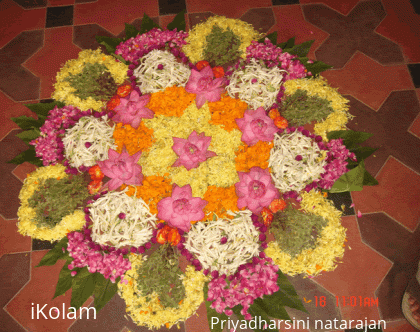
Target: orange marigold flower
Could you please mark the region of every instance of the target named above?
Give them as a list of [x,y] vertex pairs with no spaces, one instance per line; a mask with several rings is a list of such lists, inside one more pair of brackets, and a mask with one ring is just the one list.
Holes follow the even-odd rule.
[[255,145],[249,146],[245,144],[239,147],[239,149],[234,153],[238,156],[235,158],[236,166],[236,171],[247,172],[254,166],[264,169],[268,168],[268,160],[270,156],[270,151],[273,146],[273,142],[268,142],[258,141]]
[[225,94],[221,96],[221,101],[209,103],[209,109],[211,114],[211,118],[210,123],[215,125],[219,125],[226,131],[230,132],[234,129],[239,129],[237,125],[235,119],[243,117],[245,112],[248,108],[248,106],[245,102],[230,97]]
[[264,207],[261,212],[261,217],[262,215],[264,225],[267,227],[269,227],[271,224],[273,220],[273,212],[269,209],[266,207]]
[[91,180],[96,181],[102,181],[102,180],[104,177],[104,175],[101,170],[99,166],[100,165],[95,165],[90,168],[88,172],[90,174],[91,178]]
[[117,95],[122,98],[128,96],[132,90],[132,89],[131,85],[127,84],[120,86],[117,90]]
[[88,188],[89,194],[93,195],[94,194],[98,193],[103,184],[102,181],[94,181],[96,180],[89,182]]
[[200,61],[196,64],[197,69],[200,71],[201,71],[204,67],[209,66],[209,62],[208,62],[204,60]]
[[183,111],[195,100],[196,96],[195,94],[188,93],[183,87],[171,86],[173,87],[168,87],[163,91],[159,91],[152,94],[148,105],[146,106],[150,109],[157,115],[174,116],[179,117],[183,115]]
[[288,122],[284,117],[280,116],[279,116],[274,119],[274,123],[278,128],[283,129],[287,128],[288,126]]
[[225,73],[224,74],[224,70],[223,67],[217,66],[213,68],[212,69],[213,73],[215,77],[215,78],[219,78],[223,77]]
[[173,228],[169,231],[167,238],[168,242],[173,246],[175,246],[180,242],[181,238],[181,237],[177,229]]
[[108,102],[107,105],[107,109],[112,110],[114,110],[120,103],[120,98],[117,96],[112,97]]
[[114,130],[113,136],[115,140],[115,144],[117,145],[117,152],[121,153],[124,145],[131,156],[132,155],[139,151],[147,151],[150,146],[154,143],[153,133],[153,129],[146,127],[142,121],[137,129],[135,129],[129,125],[125,125],[121,123],[117,124]]
[[168,236],[169,232],[173,229],[170,226],[166,225],[163,228],[158,231],[156,239],[159,244],[165,244],[168,240]]
[[271,109],[268,114],[269,117],[273,120],[278,117],[280,116],[280,114],[278,110],[276,109]]
[[270,203],[269,208],[273,213],[275,213],[279,211],[283,211],[286,208],[287,204],[285,200],[281,199],[276,199]]
[[204,207],[204,211],[207,216],[202,220],[206,220],[208,218],[208,214],[212,212],[216,214],[218,217],[232,219],[233,216],[226,214],[229,210],[233,212],[239,211],[237,204],[237,200],[238,198],[235,190],[235,186],[225,188],[213,186],[209,186],[203,198],[205,200],[209,203]]

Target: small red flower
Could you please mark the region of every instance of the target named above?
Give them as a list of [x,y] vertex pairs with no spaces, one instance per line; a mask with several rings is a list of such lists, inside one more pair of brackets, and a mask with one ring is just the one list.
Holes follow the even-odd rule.
[[156,239],[159,244],[165,244],[168,240],[168,234],[172,229],[170,226],[166,225],[163,228],[158,231]]
[[215,77],[215,78],[219,78],[223,77],[225,73],[224,74],[224,69],[222,67],[218,66],[213,68],[212,69],[213,73]]
[[261,212],[261,217],[262,215],[264,225],[267,227],[269,227],[271,224],[273,220],[273,212],[269,209],[266,207],[264,207]]
[[181,238],[181,237],[177,229],[172,228],[169,232],[167,236],[167,239],[169,243],[173,246],[175,246],[180,242]]
[[91,180],[96,181],[102,181],[102,180],[104,177],[104,175],[101,170],[99,166],[97,165],[90,167],[89,171],[88,171],[91,177]]
[[203,60],[201,61],[199,61],[196,65],[197,68],[200,72],[204,67],[209,66],[209,63],[207,61]]
[[278,110],[276,109],[271,109],[268,114],[269,117],[273,120],[275,120],[275,118],[280,117],[280,114]]
[[128,96],[130,93],[132,89],[131,85],[126,84],[121,86],[117,89],[117,95],[122,98]]
[[91,181],[88,186],[88,190],[91,195],[98,193],[103,184],[102,181]]
[[120,98],[117,96],[112,97],[110,100],[109,100],[107,104],[107,108],[110,110],[114,110],[120,103]]
[[282,211],[286,208],[287,204],[285,200],[281,199],[274,199],[269,206],[269,209],[274,213],[279,212],[277,211]]
[[288,126],[288,122],[284,117],[280,116],[279,116],[274,119],[274,123],[278,128],[283,129],[287,128]]

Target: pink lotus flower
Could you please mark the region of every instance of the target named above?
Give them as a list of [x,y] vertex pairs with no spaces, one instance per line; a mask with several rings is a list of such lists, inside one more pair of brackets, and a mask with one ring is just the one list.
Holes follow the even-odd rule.
[[221,100],[221,95],[224,91],[223,85],[225,80],[224,78],[218,78],[214,79],[214,75],[212,70],[210,66],[206,66],[200,71],[193,69],[191,70],[191,74],[185,88],[187,92],[196,94],[196,105],[199,110],[203,106],[206,101],[213,102]]
[[118,113],[111,118],[115,122],[119,122],[124,124],[128,124],[132,127],[136,129],[139,127],[142,118],[150,119],[154,117],[154,112],[145,106],[149,103],[150,99],[150,95],[146,95],[140,96],[137,91],[133,90],[128,96],[120,99],[120,103],[115,109]]
[[250,146],[254,145],[259,141],[272,141],[274,138],[274,134],[279,130],[275,125],[273,120],[267,116],[265,111],[261,106],[256,110],[249,110],[245,111],[244,117],[239,119],[235,120],[238,126],[242,133],[241,140]]
[[249,173],[242,172],[238,172],[240,182],[235,184],[236,192],[238,198],[237,205],[239,209],[246,207],[255,214],[259,214],[264,207],[268,207],[273,200],[280,197],[278,190],[275,187],[271,180],[271,176],[267,168],[264,170],[258,167],[252,167]]
[[217,155],[215,152],[209,151],[207,150],[210,144],[211,138],[210,136],[204,136],[204,133],[198,134],[195,130],[189,135],[188,139],[173,137],[174,144],[173,144],[172,148],[179,157],[171,167],[185,166],[187,170],[198,167],[200,163],[205,161],[209,158],[213,157]]
[[180,187],[175,184],[173,186],[172,196],[162,199],[157,205],[158,213],[157,217],[167,222],[172,227],[178,228],[185,232],[189,231],[191,227],[191,222],[201,220],[204,216],[203,207],[208,204],[208,202],[198,197],[192,197],[192,190],[190,185]]
[[141,166],[137,164],[141,154],[141,150],[134,155],[130,156],[124,147],[121,154],[109,148],[108,155],[109,159],[102,161],[97,162],[102,172],[111,179],[107,184],[110,190],[115,190],[123,184],[132,185],[141,185],[143,180],[142,170]]

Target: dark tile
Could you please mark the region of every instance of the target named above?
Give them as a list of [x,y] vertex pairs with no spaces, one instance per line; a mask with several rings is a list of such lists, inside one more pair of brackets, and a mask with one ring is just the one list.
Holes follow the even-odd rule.
[[[97,42],[95,36],[116,37],[103,28],[96,24],[88,24],[86,25],[82,25],[74,26],[73,31],[73,43],[83,49],[88,49],[95,50],[99,47],[105,49],[105,47]],[[105,53],[108,54],[108,52]]]
[[414,83],[415,88],[420,88],[420,64],[408,64],[408,68]]
[[159,15],[177,14],[182,11],[185,10],[186,12],[186,5],[185,0],[160,0],[158,1],[159,5]]
[[75,0],[75,2],[76,4],[85,3],[97,2],[99,0]]
[[30,279],[30,254],[21,253],[23,254],[11,254],[5,255],[0,258],[0,280],[3,280],[0,284],[0,313],[1,329],[2,331],[25,332],[26,330],[19,325],[3,308]]
[[[139,18],[130,23],[133,26],[139,31],[141,30],[142,18]],[[158,25],[159,25],[159,17],[150,17],[152,21]],[[117,38],[125,38],[125,30],[124,30],[119,34],[118,33]]]
[[12,0],[17,4],[25,9],[31,9],[38,8],[42,8],[47,6],[47,0]]
[[[343,215],[347,216],[350,215],[355,215],[354,207],[350,207],[351,204],[352,206],[352,200],[350,192],[344,192],[342,193],[328,193],[328,199],[332,201],[337,209],[343,212]],[[343,211],[342,206],[343,204],[344,206],[344,211]]]
[[284,5],[299,4],[299,0],[272,0],[272,2],[273,6]]
[[414,90],[406,91],[394,91],[388,97],[377,112],[374,111],[351,96],[345,96],[350,102],[350,113],[356,116],[353,120],[349,121],[348,128],[352,130],[373,133],[373,136],[361,145],[371,146],[378,149],[374,154],[365,160],[366,169],[374,176],[377,174],[390,155],[391,155],[415,171],[420,173],[420,140],[416,137],[407,131],[420,111],[420,105]]
[[54,99],[43,99],[38,102],[42,103],[51,103],[55,101]]
[[256,31],[265,33],[269,31],[274,24],[276,23],[274,14],[272,8],[254,8],[246,12],[241,18],[241,20],[251,24]]
[[335,69],[342,68],[357,50],[376,60],[382,64],[401,63],[404,61],[401,49],[397,44],[378,34],[374,31],[386,15],[386,13],[380,1],[362,1],[355,6],[347,17],[322,4],[311,4],[303,6],[303,10],[306,20],[323,30],[330,33],[330,37],[326,40],[316,52],[317,59],[332,65]]
[[411,6],[412,4],[413,9],[416,14],[420,15],[420,2],[416,0],[410,0]]
[[11,98],[15,101],[22,101],[39,99],[40,93],[40,79],[34,75],[28,70],[20,66],[13,68],[13,73],[3,76],[0,75],[0,89]]
[[46,28],[51,28],[56,27],[73,25],[73,14],[74,6],[63,6],[59,7],[48,7],[47,12],[46,24]]
[[194,13],[188,14],[190,26],[190,29],[192,29],[195,25],[203,22],[205,21],[210,17],[215,15],[211,12],[204,12],[202,13]]
[[57,242],[50,243],[52,242],[48,241],[45,241],[36,239],[32,239],[32,249],[33,251],[40,250],[48,250],[54,248]]

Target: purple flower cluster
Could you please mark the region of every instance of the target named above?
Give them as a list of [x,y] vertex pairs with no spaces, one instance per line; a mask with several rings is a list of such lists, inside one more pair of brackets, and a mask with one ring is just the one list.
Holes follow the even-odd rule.
[[185,38],[188,36],[188,33],[183,31],[177,32],[176,29],[171,31],[169,30],[163,31],[157,28],[155,28],[148,32],[131,38],[117,46],[115,53],[120,55],[127,61],[133,62],[142,56],[155,49],[159,49],[164,47],[168,44],[169,48],[181,47],[186,44]]
[[248,46],[247,51],[247,62],[251,58],[263,60],[268,68],[278,66],[282,69],[287,70],[287,75],[285,76],[285,80],[304,78],[311,75],[311,73],[307,71],[304,65],[298,60],[296,55],[292,55],[286,52],[283,52],[282,49],[272,44],[270,40],[266,38],[264,43],[259,43],[256,41],[252,41],[250,46]]
[[265,294],[269,295],[278,291],[277,278],[278,266],[273,264],[271,258],[266,258],[265,254],[261,251],[260,258],[254,257],[251,263],[240,266],[237,273],[228,277],[228,283],[225,275],[215,278],[209,283],[208,296],[207,301],[213,301],[211,307],[219,313],[223,312],[229,316],[233,313],[231,309],[237,305],[242,305],[241,314],[248,320],[253,318],[248,312],[249,307],[251,306],[256,298],[262,298]]
[[321,175],[322,178],[320,182],[318,183],[319,187],[326,189],[331,189],[335,181],[343,174],[349,171],[346,167],[348,163],[345,161],[349,158],[354,161],[357,161],[354,153],[350,153],[350,152],[343,143],[343,139],[341,138],[339,139],[333,139],[326,145],[329,151],[327,154],[327,165],[323,166],[326,172]]
[[[128,250],[112,250],[108,253],[100,251],[102,247],[92,242],[90,236],[90,229],[85,228],[83,232],[73,232],[68,234],[68,245],[67,250],[69,254],[75,260],[67,267],[71,270],[75,268],[82,268],[87,266],[90,273],[98,272],[104,275],[104,277],[114,283],[118,277],[123,277],[126,271],[131,269],[131,264],[128,258],[124,258],[124,254],[127,254]],[[78,273],[72,270],[71,275],[74,276]]]
[[40,129],[41,133],[40,137],[30,142],[31,145],[35,146],[36,156],[42,160],[44,166],[48,166],[64,159],[63,150],[64,152],[64,146],[62,141],[62,137],[64,134],[66,129],[72,126],[83,116],[92,114],[90,110],[83,112],[79,109],[73,106],[67,106],[60,108],[56,107],[52,110],[51,110],[44,124]]

